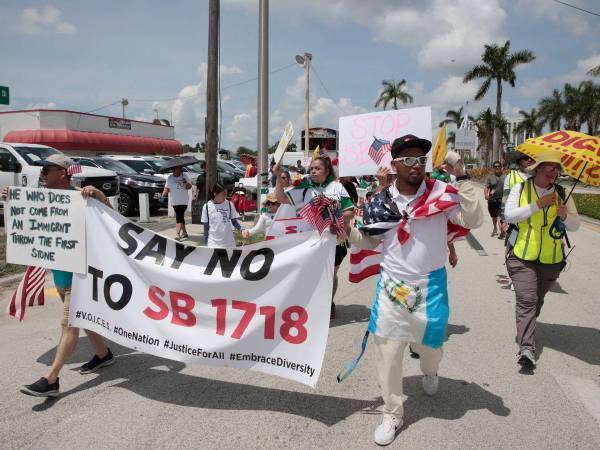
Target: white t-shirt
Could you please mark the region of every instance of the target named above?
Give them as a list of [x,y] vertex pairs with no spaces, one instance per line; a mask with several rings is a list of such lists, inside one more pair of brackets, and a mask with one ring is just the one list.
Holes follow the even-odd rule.
[[236,246],[231,223],[232,219],[237,219],[239,216],[233,204],[227,200],[218,204],[211,200],[204,205],[202,209],[201,223],[209,223],[209,229],[207,245],[210,247],[234,247]]
[[170,192],[172,201],[172,205],[176,206],[179,205],[188,205],[189,199],[189,194],[186,188],[186,183],[190,183],[189,178],[186,173],[182,173],[179,177],[176,177],[172,174],[169,175],[166,182],[166,185]]

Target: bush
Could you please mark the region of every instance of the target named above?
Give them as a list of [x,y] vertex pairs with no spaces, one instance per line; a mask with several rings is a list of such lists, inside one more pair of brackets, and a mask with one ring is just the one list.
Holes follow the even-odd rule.
[[576,206],[579,214],[585,215],[596,219],[600,220],[600,194],[585,194],[575,193],[573,195]]

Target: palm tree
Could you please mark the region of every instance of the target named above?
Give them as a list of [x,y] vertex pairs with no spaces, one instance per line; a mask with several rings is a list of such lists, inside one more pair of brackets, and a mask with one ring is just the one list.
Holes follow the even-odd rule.
[[563,116],[565,120],[565,128],[575,131],[580,131],[582,125],[586,120],[586,111],[588,108],[588,101],[585,97],[586,91],[586,82],[582,82],[579,86],[575,87],[568,83],[564,84],[563,93],[565,108]]
[[390,102],[393,102],[393,108],[398,110],[398,100],[404,104],[409,103],[413,103],[413,96],[404,90],[407,81],[403,78],[401,81],[397,82],[393,80],[382,80],[382,89],[376,102],[375,107],[383,105],[384,111]]
[[[477,65],[468,71],[465,75],[463,80],[464,84],[478,78],[485,79],[476,94],[475,100],[479,100],[483,98],[494,80],[496,83],[496,116],[501,118],[502,82],[508,82],[512,88],[515,86],[516,78],[515,69],[518,65],[528,63],[535,59],[535,55],[529,50],[521,50],[510,54],[510,41],[506,41],[502,48],[496,44],[488,44],[484,46],[484,52],[482,55],[483,64]],[[500,153],[501,134],[501,130],[497,129],[494,134],[493,149],[493,155],[497,157]]]
[[[456,128],[460,128],[464,120],[463,109],[463,105],[457,110],[448,110],[446,113],[446,118],[440,122],[439,127],[449,124],[455,124]],[[447,135],[447,143],[454,144],[455,140],[455,131],[450,131]],[[475,120],[472,116],[468,116],[468,120],[474,121]]]
[[591,69],[587,72],[588,75],[595,76],[600,76],[600,65],[597,66]]
[[584,81],[580,83],[579,89],[581,97],[581,110],[580,119],[582,124],[587,123],[587,133],[591,135],[596,134],[597,131],[600,124],[600,85],[596,84],[591,81]]
[[525,139],[526,139],[540,135],[542,131],[544,125],[544,121],[539,111],[534,108],[529,112],[522,110],[518,111],[522,118],[515,130],[519,132],[524,131],[525,133]]
[[560,129],[561,123],[566,107],[563,101],[562,93],[559,90],[555,89],[550,97],[545,97],[540,100],[538,107],[544,123],[547,123],[552,131]]
[[495,125],[495,117],[490,108],[488,108],[480,113],[477,117],[475,121],[479,145],[478,150],[483,150],[481,160],[485,165],[489,165],[490,161],[489,161],[493,147],[493,140]]

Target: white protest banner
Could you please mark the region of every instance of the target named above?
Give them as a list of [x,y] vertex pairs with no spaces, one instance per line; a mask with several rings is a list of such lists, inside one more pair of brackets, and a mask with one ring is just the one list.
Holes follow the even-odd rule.
[[389,166],[391,159],[389,149],[393,141],[397,138],[407,134],[412,134],[420,138],[431,140],[431,107],[418,107],[398,110],[385,111],[341,117],[339,121],[339,176],[350,176],[375,175],[379,166]]
[[70,309],[70,325],[94,331],[121,345],[154,355],[184,362],[251,369],[280,376],[314,386],[318,380],[327,340],[333,277],[333,255],[336,242],[332,235],[321,239],[318,233],[307,233],[237,248],[209,248],[183,244],[145,229],[100,204],[87,206],[88,240],[88,274],[74,276]]
[[468,150],[472,152],[477,151],[478,141],[477,134],[475,130],[471,130],[464,128],[458,128],[455,133],[455,141],[454,145],[455,149],[460,150]]
[[86,201],[77,190],[58,190],[31,188],[10,187],[7,198],[5,224],[7,240],[6,256],[7,262],[17,264],[82,273],[86,273],[85,220],[85,207]]
[[287,123],[274,155],[274,161],[279,164],[293,136],[294,131],[291,121]]

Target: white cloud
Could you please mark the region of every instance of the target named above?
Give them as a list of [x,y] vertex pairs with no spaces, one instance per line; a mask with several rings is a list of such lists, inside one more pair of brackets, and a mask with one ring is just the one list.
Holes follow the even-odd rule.
[[25,8],[22,12],[19,22],[11,28],[15,31],[23,34],[38,35],[44,32],[54,32],[60,34],[68,35],[75,34],[77,30],[76,26],[62,19],[62,12],[58,9],[48,4],[43,9],[33,8]]
[[234,150],[241,146],[245,146],[252,149],[256,149],[257,143],[256,137],[257,135],[257,121],[256,110],[253,110],[236,114],[235,114],[231,123],[227,128],[225,138],[224,147]]
[[[554,23],[550,25],[558,24],[562,28],[576,36],[582,36],[587,34],[591,30],[585,14],[552,1],[544,0],[519,0],[517,4],[517,8],[522,11],[526,11],[532,17],[542,20],[549,20]],[[579,7],[585,7],[585,2],[580,0],[570,0],[569,3]]]
[[[244,72],[237,66],[225,66],[227,65],[219,65],[219,70],[221,79],[226,76],[242,74]],[[207,70],[208,66],[206,62],[202,62],[198,67],[197,74],[205,84],[207,77]]]
[[576,62],[576,67],[572,70],[563,75],[559,79],[563,82],[576,83],[590,78],[590,76],[586,73],[592,68],[600,65],[600,53],[596,53],[591,56],[587,58],[581,59]]
[[[418,50],[418,64],[427,69],[458,74],[480,61],[484,44],[495,43],[503,44],[507,37],[504,28],[507,14],[500,4],[499,0],[423,0],[418,2],[407,0],[339,0],[328,2],[317,0],[305,0],[301,2],[292,0],[281,0],[272,5],[272,10],[285,11],[288,16],[311,14],[320,20],[335,17],[338,22],[346,19],[364,26],[372,31],[373,39]],[[226,0],[224,4],[256,8],[256,2],[252,0]]]
[[57,104],[54,102],[49,102],[45,103],[41,102],[43,103],[29,103],[26,107],[25,109],[57,109]]
[[517,91],[519,95],[525,97],[536,98],[540,98],[549,94],[552,90],[552,84],[548,78],[541,78],[537,79],[526,79],[518,83]]

